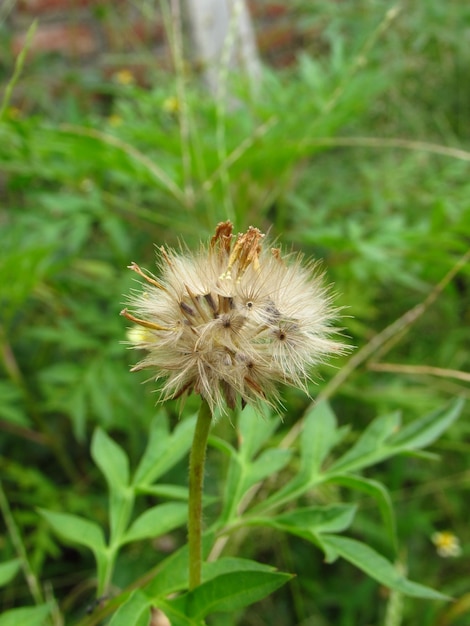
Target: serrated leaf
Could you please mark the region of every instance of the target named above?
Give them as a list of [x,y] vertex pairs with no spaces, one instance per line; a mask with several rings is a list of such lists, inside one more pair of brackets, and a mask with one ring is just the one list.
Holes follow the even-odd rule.
[[94,461],[104,475],[110,490],[115,490],[119,491],[125,489],[129,483],[129,462],[126,454],[123,449],[100,428],[97,428],[92,439],[91,454]]
[[411,581],[405,577],[384,557],[364,543],[349,538],[336,535],[322,535],[322,542],[337,553],[337,554],[363,571],[372,578],[389,588],[396,590],[406,595],[425,599],[444,600],[449,600],[449,597],[423,585]]
[[8,583],[15,577],[19,570],[21,564],[20,559],[11,559],[0,564],[0,587]]
[[291,579],[293,575],[276,572],[269,572],[249,571],[243,570],[243,576],[236,572],[223,574],[212,579],[175,601],[178,606],[185,605],[187,614],[194,619],[199,620],[212,613],[219,612],[232,612],[250,605],[260,600],[273,592]]
[[133,480],[133,484],[137,486],[147,485],[151,484],[183,458],[185,454],[189,451],[193,435],[196,415],[182,421],[170,435],[168,432],[166,423],[158,418],[153,422],[149,440],[146,450],[136,471]]
[[151,600],[143,591],[136,589],[131,594],[129,598],[119,608],[113,616],[108,626],[147,626],[150,618],[150,612]]
[[182,503],[168,503],[155,506],[146,511],[140,516],[133,523],[122,539],[122,543],[126,543],[143,539],[157,537],[166,533],[186,523],[188,512],[187,505]]
[[96,523],[78,516],[66,513],[55,512],[43,509],[39,509],[40,514],[45,518],[52,527],[56,533],[65,539],[77,544],[85,546],[94,551],[105,550],[105,541],[103,531]]
[[34,607],[28,607],[12,609],[5,612],[0,616],[0,626],[45,626],[51,611],[49,603]]

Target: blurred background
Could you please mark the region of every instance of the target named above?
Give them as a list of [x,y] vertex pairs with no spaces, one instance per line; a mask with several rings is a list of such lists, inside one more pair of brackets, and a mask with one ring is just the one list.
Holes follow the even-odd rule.
[[[353,426],[348,443],[378,414],[399,410],[406,422],[470,392],[470,276],[468,262],[461,261],[470,244],[470,5],[459,0],[392,3],[380,0],[308,0],[234,2],[156,2],[148,0],[2,0],[0,12],[0,462],[3,486],[38,577],[49,582],[69,614],[78,615],[92,586],[93,562],[87,554],[61,546],[36,511],[38,506],[106,520],[105,488],[87,452],[92,431],[99,424],[118,439],[135,461],[141,453],[150,421],[159,411],[175,424],[179,418],[178,405],[155,406],[157,398],[128,367],[139,358],[124,346],[126,322],[118,315],[135,280],[126,266],[132,261],[153,270],[156,245],[196,245],[211,235],[217,222],[231,218],[238,232],[254,224],[288,247],[320,260],[344,310],[344,333],[355,352],[322,368],[310,394],[327,393],[341,423]],[[457,598],[452,606],[406,599],[403,624],[466,626],[470,619],[468,498],[470,486],[470,430],[469,410],[434,447],[435,459],[397,458],[374,469],[370,477],[383,481],[391,491],[396,509],[402,557],[411,577]],[[387,592],[346,564],[325,565],[318,553],[307,553],[300,541],[286,537],[281,546],[268,540],[246,547],[248,555],[298,573],[296,580],[236,623],[248,625],[358,626],[383,624]],[[376,509],[364,498],[353,532],[378,549],[386,552]],[[152,567],[157,556],[139,545],[126,554],[118,584],[124,586]],[[310,403],[295,391],[285,391],[286,414],[281,433],[291,428]],[[2,610],[29,602],[27,587],[20,577],[2,593]],[[459,556],[441,556],[432,540],[435,531],[449,531],[460,546]],[[14,548],[6,532],[0,536],[2,561],[13,557]],[[217,424],[227,437],[235,437],[231,424]],[[183,413],[191,413],[198,403],[190,399]],[[176,478],[185,481],[185,463]]]

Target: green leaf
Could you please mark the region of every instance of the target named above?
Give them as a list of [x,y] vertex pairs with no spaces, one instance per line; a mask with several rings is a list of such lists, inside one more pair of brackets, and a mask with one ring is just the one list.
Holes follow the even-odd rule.
[[150,618],[150,612],[151,600],[143,591],[136,589],[131,594],[124,604],[121,605],[112,618],[108,626],[147,626]]
[[214,561],[203,563],[202,572],[202,580],[205,582],[220,575],[233,572],[253,571],[266,572],[274,572],[277,570],[272,566],[257,562],[250,559],[231,557],[222,557]]
[[321,402],[308,413],[304,422],[301,437],[300,466],[298,472],[290,482],[253,508],[252,511],[258,513],[281,505],[301,496],[305,491],[323,479],[321,475],[321,467],[326,457],[339,438],[340,433],[336,427],[336,419],[327,402]]
[[0,564],[0,586],[3,586],[10,582],[16,575],[20,568],[21,563],[20,559],[11,559]]
[[273,592],[291,579],[292,575],[278,572],[254,571],[243,570],[243,576],[238,572],[223,574],[212,579],[172,602],[177,606],[185,608],[186,614],[199,621],[209,614],[217,612],[232,612],[255,603]]
[[[316,545],[323,547],[321,541],[321,533],[332,532],[340,532],[349,527],[353,520],[356,510],[356,506],[349,504],[336,504],[338,505],[320,506],[316,506],[301,508],[273,517],[259,517],[245,520],[249,525],[265,526],[300,537]],[[334,553],[330,557],[335,558]]]
[[280,423],[279,417],[267,415],[262,417],[250,406],[248,406],[239,414],[238,421],[239,451],[241,456],[247,460],[252,459],[266,442],[270,439],[271,436],[278,427]]
[[214,448],[220,451],[228,457],[236,457],[238,454],[237,450],[228,442],[222,438],[218,437],[211,433],[208,440],[208,444]]
[[411,581],[402,575],[387,559],[365,544],[356,540],[336,535],[322,535],[322,542],[328,547],[333,550],[340,556],[354,565],[371,577],[387,587],[400,592],[406,595],[425,599],[444,600],[449,600],[449,597],[423,585]]
[[243,482],[243,487],[242,491],[244,495],[249,488],[253,485],[267,477],[275,474],[285,467],[293,454],[290,450],[273,448],[266,450],[247,468],[247,474]]
[[389,442],[391,446],[405,450],[413,450],[425,447],[432,443],[460,416],[464,403],[463,398],[458,398],[447,406],[439,409],[427,415],[420,419],[414,421],[404,427],[391,438]]
[[398,414],[393,414],[380,417],[374,420],[352,448],[329,468],[328,473],[333,474],[356,471],[377,463],[397,454],[414,451],[432,443],[458,418],[463,406],[463,400],[457,399],[451,405],[433,412],[428,415],[409,424],[400,430],[400,420]]
[[176,606],[171,600],[167,601],[163,600],[159,600],[158,605],[162,610],[170,621],[171,626],[204,626],[204,624],[199,620],[196,621],[189,617],[184,614],[184,607]]
[[134,501],[133,491],[129,486],[129,460],[123,449],[104,432],[101,428],[97,428],[94,434],[91,447],[91,452],[93,459],[104,475],[110,492],[109,503],[109,513],[111,536],[109,545],[114,546],[120,544],[132,512]]
[[101,428],[97,428],[92,439],[91,452],[92,457],[96,464],[100,469],[105,477],[110,490],[115,490],[119,491],[126,488],[129,483],[129,464],[127,456],[123,449],[104,432]]
[[236,514],[237,507],[243,494],[241,490],[244,477],[244,473],[245,467],[242,458],[235,452],[231,457],[224,484],[223,507],[217,523],[219,527],[226,525]]
[[30,423],[27,412],[23,406],[23,399],[22,394],[19,388],[9,381],[0,381],[0,418],[7,421],[21,426],[28,427]]
[[[187,588],[188,582],[188,546],[186,544],[163,561],[155,568],[155,576],[151,582],[145,587],[145,591],[149,597],[160,599],[170,594]],[[215,536],[213,532],[208,532],[203,535],[203,558],[207,557],[213,545]]]
[[17,608],[4,612],[0,617],[0,626],[44,626],[50,614],[51,608],[50,604],[45,604],[34,607]]
[[122,539],[122,543],[126,543],[143,539],[157,537],[166,533],[186,523],[188,513],[187,504],[179,503],[167,503],[150,508],[135,520]]
[[103,531],[96,523],[72,514],[49,511],[44,509],[39,509],[40,514],[46,519],[58,535],[71,542],[88,547],[95,552],[101,550],[105,551],[105,541]]
[[329,468],[328,473],[343,473],[357,470],[377,462],[391,455],[390,449],[385,447],[385,443],[398,429],[400,425],[400,417],[399,413],[393,413],[376,418],[366,429],[355,444]]
[[312,410],[307,413],[302,431],[301,440],[301,460],[300,473],[307,475],[311,477],[320,474],[322,465],[337,440],[337,423],[335,415],[327,402],[323,401],[315,405]]
[[345,474],[331,476],[327,481],[337,484],[365,493],[375,499],[378,506],[387,531],[394,550],[397,551],[397,543],[396,524],[393,506],[389,492],[380,482],[353,475]]
[[149,485],[137,486],[135,489],[137,493],[150,495],[173,500],[180,500],[187,501],[189,497],[189,491],[187,487],[169,484],[156,484],[154,485]]
[[153,579],[144,589],[148,596],[155,598],[161,598],[181,590],[187,589],[188,583],[188,546],[184,545],[179,549],[161,562],[155,570],[155,575]]
[[194,430],[196,415],[181,422],[175,429],[173,433],[169,434],[168,427],[164,418],[158,417],[153,421],[148,444],[144,454],[134,476],[133,484],[137,486],[143,486],[151,484],[183,458],[187,453],[190,447]]

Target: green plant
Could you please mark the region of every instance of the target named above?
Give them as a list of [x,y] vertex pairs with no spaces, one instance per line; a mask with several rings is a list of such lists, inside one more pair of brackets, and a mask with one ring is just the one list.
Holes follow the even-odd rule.
[[[176,433],[199,409],[191,396],[180,415],[171,402],[156,411],[154,394],[144,392],[127,371],[131,357],[122,345],[121,297],[133,287],[125,267],[132,258],[152,268],[154,241],[171,246],[182,236],[192,248],[219,221],[232,217],[241,231],[253,222],[309,256],[324,259],[344,313],[345,333],[358,348],[350,359],[339,359],[336,377],[325,365],[318,369],[324,380],[309,388],[311,396],[329,400],[341,424],[354,424],[351,433],[338,426],[338,445],[324,461],[322,477],[377,416],[404,413],[404,428],[456,397],[468,398],[468,192],[468,121],[465,115],[468,8],[459,2],[407,5],[391,20],[383,3],[355,0],[345,5],[297,2],[308,35],[306,52],[290,70],[266,70],[255,99],[240,79],[223,73],[238,106],[208,96],[185,65],[178,76],[154,72],[148,89],[99,76],[99,67],[74,73],[73,91],[51,91],[52,79],[66,67],[35,62],[3,74],[16,77],[5,92],[0,127],[0,240],[0,426],[0,453],[7,532],[1,542],[2,610],[22,610],[5,620],[32,622],[31,613],[46,623],[98,621],[122,606],[121,617],[165,600],[172,574],[185,594],[184,523],[159,539],[118,543],[148,509],[169,504],[186,506],[186,452],[144,493],[132,491],[136,474],[130,470],[127,490],[115,485],[108,505],[97,467],[88,454],[89,442],[118,441],[132,468],[138,468],[156,418],[164,432]],[[432,446],[441,463],[405,453],[347,476],[352,485],[371,480],[386,486],[395,511],[399,551],[394,553],[379,488],[368,491],[322,480],[315,488],[261,516],[259,526],[252,511],[296,477],[302,456],[296,440],[311,408],[302,394],[285,388],[283,422],[253,420],[271,432],[256,458],[234,461],[240,451],[229,419],[215,422],[207,456],[206,541],[222,559],[247,558],[249,563],[224,561],[224,574],[245,566],[256,577],[256,561],[278,568],[271,580],[285,581],[279,570],[298,574],[252,608],[207,617],[218,626],[258,626],[262,623],[350,626],[360,623],[464,626],[468,620],[467,559],[469,542],[465,493],[468,485],[468,419],[457,420]],[[303,532],[286,532],[286,515],[303,508],[340,504],[353,519],[348,534],[382,554],[413,579],[456,598],[454,603],[413,601],[396,590],[385,607],[387,592],[341,558],[328,566],[307,549]],[[59,541],[39,509],[91,520],[103,535],[106,568],[101,557],[101,586],[110,576],[114,583],[108,605],[84,617],[95,591],[96,564],[88,547]],[[268,463],[270,449],[281,468],[285,449],[286,464],[233,516],[238,497],[223,496],[227,481],[244,491],[242,476],[258,458]],[[436,530],[448,529],[461,541],[462,557],[442,559],[431,542]],[[112,539],[108,528],[118,528],[118,504],[129,517]],[[161,587],[149,585],[157,565]],[[227,543],[211,534],[231,531]],[[123,609],[133,584],[140,589]],[[236,524],[226,526],[221,512]],[[171,542],[175,560],[166,557]]]

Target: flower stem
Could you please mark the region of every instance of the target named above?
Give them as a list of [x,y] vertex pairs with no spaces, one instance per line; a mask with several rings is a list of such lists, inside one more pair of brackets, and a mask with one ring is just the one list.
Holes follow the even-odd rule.
[[195,429],[190,456],[189,481],[188,539],[189,553],[189,589],[193,589],[199,585],[201,581],[202,555],[202,498],[205,461],[207,442],[211,424],[212,414],[209,406],[206,401],[202,400]]

